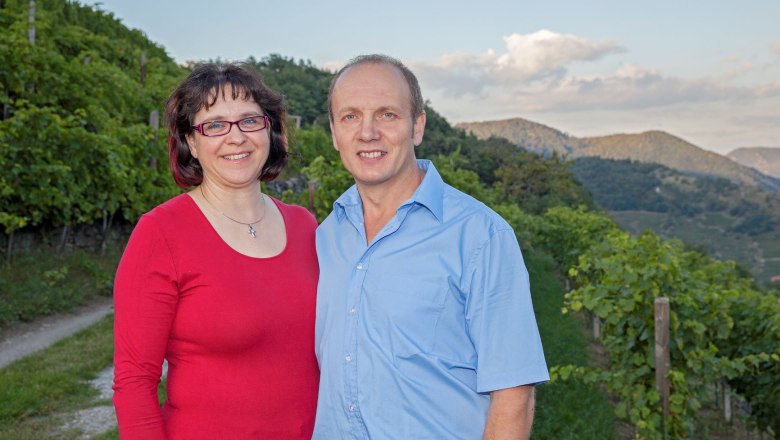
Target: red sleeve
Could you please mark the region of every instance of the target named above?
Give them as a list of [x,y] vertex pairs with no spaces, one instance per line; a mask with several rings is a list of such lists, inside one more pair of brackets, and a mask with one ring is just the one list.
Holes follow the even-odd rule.
[[113,400],[116,410],[121,439],[166,439],[166,433],[157,395],[168,338],[177,307],[178,289],[171,251],[155,219],[147,215],[142,217],[133,232],[118,267],[114,289],[115,320],[114,325],[114,393]]

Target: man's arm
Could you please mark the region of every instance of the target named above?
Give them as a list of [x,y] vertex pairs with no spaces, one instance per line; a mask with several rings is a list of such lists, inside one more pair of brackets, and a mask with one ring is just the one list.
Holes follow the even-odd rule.
[[530,438],[535,406],[534,385],[526,385],[493,391],[491,395],[491,403],[489,408],[485,430],[483,436],[483,440],[526,440]]

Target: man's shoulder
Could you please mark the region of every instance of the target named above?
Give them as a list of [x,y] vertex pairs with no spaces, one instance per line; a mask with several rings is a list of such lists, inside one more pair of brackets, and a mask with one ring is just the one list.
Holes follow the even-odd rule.
[[345,215],[338,213],[335,207],[317,227],[316,230],[317,235],[319,236],[324,233],[331,232],[335,230],[343,224],[339,220],[339,215]]
[[478,199],[450,185],[445,183],[443,189],[444,210],[445,218],[450,219],[474,222],[478,222],[484,225],[488,230],[493,231],[507,229],[511,229],[511,226],[494,210]]

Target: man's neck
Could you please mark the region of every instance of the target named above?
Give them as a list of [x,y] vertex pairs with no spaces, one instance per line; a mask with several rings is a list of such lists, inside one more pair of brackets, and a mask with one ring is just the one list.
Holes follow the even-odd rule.
[[387,182],[381,185],[369,186],[357,184],[357,186],[362,202],[367,244],[371,242],[376,235],[395,214],[399,206],[412,196],[421,183],[426,173],[415,165],[414,170],[400,179],[396,179],[397,183]]

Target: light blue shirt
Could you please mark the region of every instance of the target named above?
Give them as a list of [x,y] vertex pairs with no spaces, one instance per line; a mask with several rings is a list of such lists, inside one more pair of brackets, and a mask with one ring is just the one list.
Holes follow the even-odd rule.
[[329,440],[338,439],[480,439],[484,429],[491,391],[550,380],[532,307],[527,271],[513,230],[500,216],[480,202],[444,183],[432,163],[419,159],[418,164],[427,174],[411,198],[401,205],[389,223],[367,244],[360,196],[354,185],[334,203],[334,210],[318,228],[316,242],[320,268],[317,302],[315,346],[321,372],[318,406],[313,439]]

